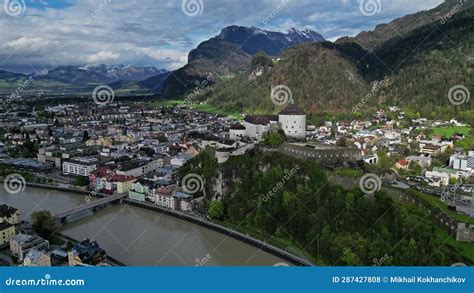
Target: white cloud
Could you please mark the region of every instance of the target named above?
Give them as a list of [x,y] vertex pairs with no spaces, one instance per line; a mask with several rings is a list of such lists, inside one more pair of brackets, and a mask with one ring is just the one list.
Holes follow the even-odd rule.
[[111,51],[101,51],[99,52],[91,55],[86,58],[86,61],[90,63],[99,63],[111,61],[119,59],[120,55],[120,53],[115,53]]
[[[69,1],[70,5],[60,9],[55,8],[52,1],[47,5],[28,7],[24,15],[17,17],[11,17],[0,12],[0,25],[3,29],[0,35],[0,69],[15,69],[26,60],[28,64],[22,71],[40,70],[52,64],[59,65],[82,65],[86,63],[121,63],[136,66],[155,66],[160,68],[173,69],[186,64],[188,52],[201,42],[219,33],[221,29],[229,25],[262,26],[263,20],[279,6],[282,0],[203,0],[204,8],[202,14],[194,17],[185,16],[181,9],[181,0],[115,0],[103,6],[104,0]],[[443,0],[382,0],[383,11],[374,18],[360,16],[357,0],[290,0],[271,20],[265,29],[285,30],[291,27],[302,28],[312,27],[329,39],[358,32],[372,28],[378,23],[387,22],[397,17],[423,9],[430,9]]]

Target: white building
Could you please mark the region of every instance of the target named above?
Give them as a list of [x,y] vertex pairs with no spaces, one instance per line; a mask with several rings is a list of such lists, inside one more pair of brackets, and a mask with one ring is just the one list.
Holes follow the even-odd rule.
[[278,123],[278,116],[270,115],[252,115],[250,116],[246,116],[244,120],[243,124],[245,128],[245,136],[252,139],[261,140],[265,133],[269,132],[272,124],[277,125]]
[[232,140],[241,140],[244,136],[245,138],[246,130],[245,126],[239,124],[235,124],[230,127],[229,134],[229,139]]
[[472,172],[474,171],[474,157],[468,156],[456,155],[452,155],[450,158],[450,165],[453,169]]
[[299,108],[293,104],[289,104],[284,110],[280,112],[278,118],[280,125],[281,129],[285,132],[286,136],[290,138],[302,139],[306,139],[306,114]]
[[50,255],[43,251],[39,250],[35,248],[31,248],[25,257],[23,262],[23,266],[30,267],[50,267],[51,265],[51,259]]
[[91,172],[96,169],[97,169],[98,161],[96,158],[88,158],[84,157],[82,158],[77,158],[63,162],[63,174],[67,175],[71,174],[79,176],[89,176],[90,172]]
[[12,255],[16,257],[21,261],[23,260],[26,255],[31,249],[35,248],[39,250],[45,250],[49,249],[49,242],[41,237],[33,235],[22,234],[20,233],[10,238],[10,251]]

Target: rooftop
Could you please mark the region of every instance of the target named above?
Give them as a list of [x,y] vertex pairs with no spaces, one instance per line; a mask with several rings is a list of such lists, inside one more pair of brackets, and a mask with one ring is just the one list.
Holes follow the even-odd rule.
[[294,104],[289,104],[286,108],[279,113],[279,115],[306,115],[304,111],[299,108],[299,107]]
[[278,121],[278,116],[274,115],[249,115],[244,118],[244,121],[255,125],[265,125],[270,124],[271,121]]
[[1,206],[0,204],[0,216],[3,217],[9,217],[13,215],[18,212],[18,209],[17,209],[13,207],[7,206],[6,204],[2,204]]

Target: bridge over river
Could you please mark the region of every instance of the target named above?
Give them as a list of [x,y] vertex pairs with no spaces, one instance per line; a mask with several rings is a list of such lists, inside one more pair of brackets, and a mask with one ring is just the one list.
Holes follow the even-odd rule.
[[77,214],[90,210],[94,210],[102,207],[110,203],[118,201],[122,201],[123,198],[127,197],[126,193],[122,194],[114,195],[98,195],[103,197],[97,200],[90,201],[85,204],[70,209],[56,214],[55,218],[59,220],[63,223],[67,221],[67,219]]

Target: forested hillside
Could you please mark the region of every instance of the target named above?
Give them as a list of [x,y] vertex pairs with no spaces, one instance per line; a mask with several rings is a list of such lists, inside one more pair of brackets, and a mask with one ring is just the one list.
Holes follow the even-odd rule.
[[258,153],[232,158],[223,165],[218,165],[211,155],[203,153],[186,164],[180,171],[181,178],[190,173],[200,174],[204,178],[206,194],[215,194],[215,185],[223,185],[226,192],[220,199],[211,203],[210,216],[222,223],[239,230],[253,234],[265,240],[304,255],[309,255],[317,265],[377,265],[373,259],[387,258],[382,265],[447,265],[466,260],[457,249],[442,242],[440,228],[423,210],[397,202],[380,192],[373,197],[366,196],[359,190],[347,191],[328,182],[324,171],[313,162],[299,161],[283,155]]
[[[208,90],[202,99],[228,110],[266,113],[277,112],[280,108],[272,104],[270,96],[272,86],[283,84],[291,89],[294,101],[311,113],[349,113],[369,110],[384,105],[398,105],[419,112],[423,116],[448,118],[459,112],[473,110],[472,102],[455,107],[449,103],[448,92],[451,87],[462,84],[469,89],[474,89],[474,6],[470,3],[443,23],[438,19],[432,22],[427,21],[447,10],[453,2],[449,1],[433,11],[423,12],[397,20],[392,25],[401,29],[402,34],[393,35],[388,39],[380,37],[382,28],[378,28],[371,34],[366,33],[354,38],[341,40],[335,43],[327,42],[295,46],[286,50],[279,61],[275,61],[272,67],[266,70],[259,76],[255,77],[255,67],[231,80],[218,84]],[[363,109],[352,111],[357,104],[368,95],[372,95]],[[373,91],[374,84],[386,79],[384,86]],[[373,43],[376,38],[378,45],[369,50],[366,47],[368,43]]]

